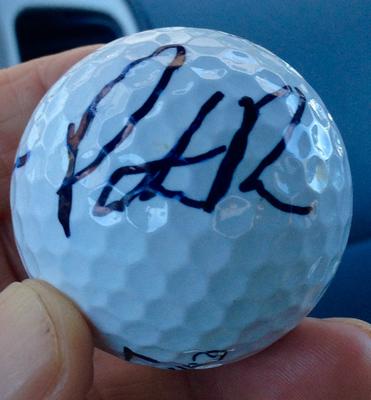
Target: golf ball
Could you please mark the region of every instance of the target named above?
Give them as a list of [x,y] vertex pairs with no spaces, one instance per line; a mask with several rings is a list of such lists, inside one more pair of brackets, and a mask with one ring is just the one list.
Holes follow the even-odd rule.
[[242,38],[213,30],[186,28],[165,28],[143,32],[119,39],[99,49],[75,65],[55,83],[36,108],[21,140],[15,162],[11,188],[12,217],[17,245],[28,276],[47,281],[70,297],[90,320],[98,346],[131,362],[176,370],[213,367],[237,360],[262,350],[294,328],[318,301],[335,273],[348,238],[352,205],[351,177],[344,144],[334,121],[319,97],[298,72],[272,53]]

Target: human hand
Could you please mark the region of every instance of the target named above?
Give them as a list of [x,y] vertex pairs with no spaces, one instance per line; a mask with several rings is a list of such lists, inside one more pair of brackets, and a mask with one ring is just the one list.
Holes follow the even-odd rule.
[[333,319],[327,320],[307,319],[295,330],[263,352],[242,361],[216,369],[183,372],[165,371],[128,364],[99,350],[93,351],[92,337],[87,323],[71,302],[50,286],[40,281],[30,280],[14,283],[25,278],[13,239],[8,194],[11,173],[18,141],[33,110],[47,89],[68,68],[95,48],[86,47],[32,61],[0,72],[0,291],[0,351],[0,399],[35,400],[41,399],[76,400],[110,400],[114,399],[137,400],[180,400],[195,399],[230,400],[371,400],[371,326],[365,322],[349,319]]

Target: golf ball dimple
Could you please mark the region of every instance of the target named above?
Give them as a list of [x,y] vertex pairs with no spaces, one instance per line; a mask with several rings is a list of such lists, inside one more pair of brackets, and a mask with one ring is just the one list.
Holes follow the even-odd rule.
[[316,304],[336,271],[349,234],[352,204],[351,178],[345,148],[337,127],[317,94],[292,67],[268,51],[241,38],[217,31],[188,28],[162,28],[121,38],[99,49],[72,67],[47,93],[34,112],[19,145],[12,178],[11,201],[15,237],[24,266],[30,276],[47,281],[70,297],[91,321],[98,346],[128,361],[163,368],[182,370],[217,366],[240,359],[264,349],[295,327]]

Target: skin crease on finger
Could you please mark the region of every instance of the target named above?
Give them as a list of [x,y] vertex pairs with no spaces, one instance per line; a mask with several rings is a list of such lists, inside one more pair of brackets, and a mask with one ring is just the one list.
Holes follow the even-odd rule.
[[[97,349],[95,356],[95,383],[87,398],[91,400],[161,400],[236,400],[371,400],[371,338],[367,333],[351,324],[343,321],[323,321],[308,319],[291,333],[265,351],[250,358],[224,367],[205,371],[173,372],[132,365],[121,361]],[[81,58],[91,52],[96,47],[90,47],[72,51],[23,64],[0,72],[0,290],[11,282],[24,277],[12,235],[8,195],[10,178],[17,143],[33,110],[47,89],[67,69]]]

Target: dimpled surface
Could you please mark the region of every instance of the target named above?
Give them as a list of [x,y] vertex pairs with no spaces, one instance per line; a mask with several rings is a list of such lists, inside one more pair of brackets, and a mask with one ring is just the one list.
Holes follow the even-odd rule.
[[[95,326],[97,345],[130,361],[170,369],[202,368],[220,365],[260,351],[291,330],[314,307],[336,271],[348,237],[352,206],[351,179],[346,153],[338,129],[317,94],[292,67],[268,51],[245,40],[222,32],[187,28],[168,28],[144,32],[120,39],[103,47],[74,66],[48,92],[32,116],[19,147],[12,182],[11,200],[16,241],[26,269],[30,276],[48,281],[73,299]],[[215,93],[219,100],[197,119],[202,107]],[[193,133],[181,151],[176,152],[184,137],[193,128]],[[205,205],[213,189],[218,194],[209,208]],[[239,135],[246,137],[233,148],[232,141]],[[250,176],[249,190],[239,185]],[[108,196],[102,201],[102,192],[109,190]],[[125,171],[117,180],[112,179],[120,171]],[[215,149],[216,153],[196,158]]]

